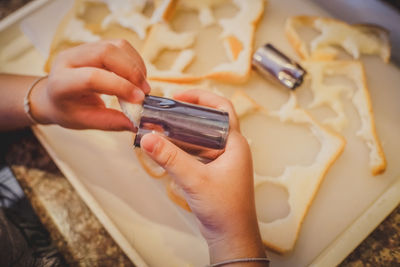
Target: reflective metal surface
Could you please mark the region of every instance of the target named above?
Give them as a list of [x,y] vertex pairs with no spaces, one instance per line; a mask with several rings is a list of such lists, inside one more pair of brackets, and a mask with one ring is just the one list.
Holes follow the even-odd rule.
[[253,66],[265,77],[278,81],[279,83],[288,88],[293,90],[300,86],[306,73],[304,69],[297,63],[289,58],[269,43],[257,49],[257,50],[253,56],[252,61]]
[[211,159],[217,157],[222,152],[225,147],[229,129],[229,114],[226,112],[201,106],[185,103],[165,98],[153,96],[146,96],[143,105],[143,110],[138,131],[134,143],[135,146],[140,146],[140,140],[145,134],[154,131],[163,134],[174,143],[189,153],[198,157]]

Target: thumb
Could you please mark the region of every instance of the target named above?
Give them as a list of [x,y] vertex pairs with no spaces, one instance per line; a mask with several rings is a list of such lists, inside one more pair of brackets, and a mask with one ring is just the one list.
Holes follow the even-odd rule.
[[[154,133],[150,133],[143,136],[141,140],[141,148],[156,162],[175,178],[177,183],[184,188],[190,188],[194,181],[195,177],[202,177],[201,173],[204,168],[203,164],[187,153],[160,135]],[[194,173],[198,174],[200,175],[189,175]]]

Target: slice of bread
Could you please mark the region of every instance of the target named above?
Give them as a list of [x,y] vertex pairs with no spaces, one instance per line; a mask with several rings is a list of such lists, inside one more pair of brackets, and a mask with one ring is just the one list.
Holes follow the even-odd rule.
[[[299,55],[304,59],[329,60],[337,58],[339,51],[336,47],[340,47],[357,60],[361,54],[374,55],[378,55],[387,63],[390,59],[390,44],[388,31],[377,25],[357,24],[351,25],[336,19],[311,16],[295,16],[287,19],[285,27],[285,31],[288,39]],[[302,27],[306,27],[311,28],[319,32],[319,35],[308,43],[301,35],[298,30]]]
[[[58,27],[52,41],[50,52],[45,65],[45,71],[49,72],[53,61],[57,54],[63,50],[83,43],[97,41],[102,39],[115,38],[128,39],[136,48],[142,43],[132,43],[132,40],[139,39],[146,39],[150,26],[166,20],[170,17],[174,10],[177,0],[162,0],[124,1],[102,0],[75,0],[73,7],[64,17]],[[86,11],[92,14],[96,22],[88,22],[85,16]],[[125,30],[115,31],[115,28],[109,28],[114,25],[117,25]],[[150,15],[146,14],[148,5],[153,9]],[[110,36],[110,33],[105,34],[108,29],[114,33]],[[102,12],[98,7],[103,7]],[[103,15],[105,9],[107,14]]]
[[[212,7],[227,1],[183,1],[178,4],[178,8],[184,8],[195,9],[200,12],[200,17],[208,17],[203,19],[203,25],[208,26],[214,23],[222,28],[222,32],[219,37],[222,41],[229,61],[218,64],[206,73],[196,75],[185,72],[185,68],[190,64],[194,57],[188,57],[179,69],[174,68],[176,61],[166,70],[157,69],[153,63],[158,57],[162,51],[186,49],[194,45],[195,32],[183,32],[179,33],[175,32],[165,24],[161,24],[153,26],[148,38],[145,43],[143,49],[143,56],[147,62],[149,70],[149,78],[155,80],[173,82],[196,82],[208,78],[234,83],[245,82],[249,78],[251,67],[251,58],[253,50],[253,43],[257,23],[262,16],[264,8],[264,0],[258,0],[246,1],[234,0],[231,2],[237,7],[239,11],[234,17],[221,19],[215,22],[211,12]],[[210,55],[202,55],[198,54],[197,57],[206,57]],[[177,59],[181,59],[181,54]]]
[[[259,105],[255,108],[256,102],[242,92],[239,94],[235,94],[233,103],[235,109],[238,114],[249,114],[256,112],[278,119],[283,122],[296,123],[302,125],[308,125],[312,133],[318,140],[321,145],[321,147],[313,163],[307,166],[301,165],[290,165],[286,166],[283,173],[278,177],[269,177],[260,175],[255,172],[255,192],[265,183],[269,183],[286,188],[289,196],[288,203],[290,207],[290,212],[286,217],[267,223],[259,220],[260,233],[264,244],[269,248],[279,253],[285,253],[293,249],[299,233],[302,223],[322,181],[331,165],[335,162],[343,150],[346,141],[339,135],[322,126],[317,122],[305,111],[297,106],[297,102],[295,94],[291,93],[289,100],[277,111],[269,111]],[[262,205],[265,203],[256,203],[256,205]],[[258,214],[259,218],[264,216]],[[240,111],[245,109],[245,113]]]
[[229,18],[220,19],[218,23],[222,28],[221,40],[222,39],[230,61],[231,62],[222,63],[214,67],[207,75],[207,77],[227,82],[244,82],[248,80],[251,69],[251,61],[253,50],[254,39],[257,23],[261,19],[263,14],[265,1],[261,0],[244,1],[238,0],[232,0],[239,10],[236,16]]
[[[257,23],[263,14],[264,6],[264,0],[255,0],[248,2],[237,0],[231,1],[239,10],[234,17],[214,20],[212,8],[226,2],[221,0],[217,1],[182,1],[181,5],[185,8],[198,10],[206,25],[215,24],[222,28],[220,38],[227,56],[227,61],[216,65],[205,73],[193,74],[186,72],[187,67],[198,57],[204,58],[210,55],[199,54],[191,48],[194,44],[197,32],[176,32],[171,29],[167,21],[172,15],[178,0],[139,1],[136,4],[130,1],[124,3],[108,0],[76,0],[74,6],[64,18],[58,28],[53,40],[45,69],[48,73],[55,57],[61,50],[87,42],[99,40],[105,38],[120,38],[127,39],[137,48],[143,47],[140,52],[145,59],[148,70],[148,77],[153,80],[184,83],[195,82],[208,78],[234,83],[246,81],[250,74],[254,37]],[[171,65],[164,69],[158,69],[153,63],[164,50],[178,51],[179,55]],[[86,22],[85,11],[95,13],[95,6],[102,6],[107,12],[96,17],[96,22]],[[114,31],[113,25],[117,25],[134,33],[138,37],[128,36],[126,31]],[[149,17],[144,14],[149,3],[154,5],[153,15]],[[145,41],[139,43],[140,39]]]
[[[311,90],[313,94],[313,101],[310,105],[312,108],[326,105],[332,109],[338,116],[326,120],[322,122],[327,124],[337,131],[341,131],[346,124],[347,120],[343,104],[343,95],[351,97],[352,102],[360,117],[361,126],[356,134],[365,142],[369,150],[369,162],[372,174],[377,175],[385,171],[387,163],[380,141],[376,132],[372,104],[367,85],[366,77],[363,65],[360,61],[305,61],[301,64],[306,68],[308,74],[311,79]],[[328,76],[344,76],[354,83],[356,90],[344,84],[325,84],[324,79]]]

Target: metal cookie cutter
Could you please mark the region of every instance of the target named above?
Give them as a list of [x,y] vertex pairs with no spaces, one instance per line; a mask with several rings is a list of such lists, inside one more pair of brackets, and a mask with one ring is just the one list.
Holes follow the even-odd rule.
[[293,60],[289,58],[277,49],[271,44],[265,44],[256,51],[252,58],[252,64],[264,77],[268,77],[273,79],[277,81],[284,86],[292,90],[296,89],[296,88],[302,84],[306,72],[298,63]]
[[225,147],[229,130],[229,114],[226,112],[202,106],[185,103],[171,99],[154,96],[146,96],[143,103],[143,110],[141,114],[140,125],[134,141],[134,146],[139,147],[141,138],[146,134],[154,131],[164,135],[172,142],[187,152],[206,162],[215,158],[223,152]]

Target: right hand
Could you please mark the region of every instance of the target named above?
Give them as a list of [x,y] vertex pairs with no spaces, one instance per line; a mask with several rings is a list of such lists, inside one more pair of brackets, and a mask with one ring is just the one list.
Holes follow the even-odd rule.
[[[227,111],[230,117],[230,131],[224,153],[213,161],[207,164],[202,163],[173,144],[161,135],[152,133],[144,135],[141,141],[141,148],[170,174],[177,185],[183,189],[185,198],[200,224],[201,232],[209,244],[211,263],[230,259],[252,257],[265,257],[264,251],[259,232],[255,209],[252,160],[250,150],[246,139],[241,135],[237,118],[231,103],[227,100],[210,92],[199,90],[190,90],[175,96],[177,100],[203,105]],[[259,262],[245,266],[262,266]]]
[[142,103],[144,95],[150,93],[150,87],[146,80],[146,69],[143,61],[137,51],[126,40],[108,40],[85,44],[65,50],[59,54],[54,63],[48,77],[35,86],[31,94],[31,113],[35,120],[42,124],[58,124],[63,127],[77,129],[126,130],[135,130],[132,124],[122,112],[106,108],[99,94],[113,95],[132,103]]

